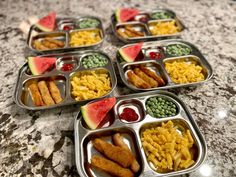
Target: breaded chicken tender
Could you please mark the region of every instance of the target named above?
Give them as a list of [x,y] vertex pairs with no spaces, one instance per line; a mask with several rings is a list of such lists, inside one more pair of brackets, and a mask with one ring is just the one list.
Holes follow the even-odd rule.
[[126,168],[127,167],[131,166],[132,162],[133,162],[134,158],[133,154],[128,150],[117,146],[115,146],[101,139],[97,138],[96,139],[92,141],[94,147],[100,152],[110,159],[116,162],[121,165],[121,166]]
[[134,177],[134,175],[131,170],[124,168],[112,161],[97,155],[93,155],[91,160],[91,164],[96,167],[97,167],[114,176],[121,177]]
[[138,88],[146,89],[151,88],[150,84],[149,84],[139,77],[132,71],[128,71],[127,75],[128,77],[128,81],[132,84]]
[[134,73],[146,82],[153,88],[157,87],[158,86],[158,82],[151,77],[149,76],[138,68],[136,68],[132,71],[134,71]]
[[[123,140],[123,135],[122,137],[119,133],[115,133],[117,134],[114,134],[112,138],[113,142],[115,145],[125,149],[131,152],[131,151],[128,146]],[[133,172],[138,172],[140,168],[140,166],[136,159],[134,157],[133,163],[132,161],[131,167],[130,167]]]

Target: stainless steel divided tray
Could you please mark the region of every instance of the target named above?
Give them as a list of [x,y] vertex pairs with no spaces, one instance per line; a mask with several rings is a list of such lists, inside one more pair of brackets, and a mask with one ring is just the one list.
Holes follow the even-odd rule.
[[[65,105],[74,104],[81,104],[98,98],[102,98],[110,95],[116,86],[117,82],[113,66],[111,60],[108,55],[99,51],[89,50],[82,52],[75,52],[59,54],[43,55],[39,57],[56,57],[56,66],[51,70],[41,75],[32,75],[27,62],[24,64],[19,71],[15,90],[14,97],[16,104],[23,108],[33,110],[40,110],[57,107]],[[95,55],[102,56],[104,63],[97,66],[95,65],[91,66],[91,61],[97,60],[90,57]],[[54,82],[54,89],[56,86],[59,91],[61,96],[61,100],[57,101],[53,94],[56,90],[50,88],[50,83]],[[54,101],[54,104],[47,103],[48,99],[47,97],[52,97]],[[40,88],[39,83],[43,84],[43,89]],[[84,62],[89,60],[90,64],[87,64]],[[41,100],[42,104],[36,102]],[[72,81],[76,85],[74,86],[72,85]],[[71,67],[69,71],[67,67]],[[45,88],[47,93],[45,95]],[[36,92],[39,94],[35,96]],[[45,81],[43,83],[39,81]],[[32,87],[32,84],[36,86]],[[38,87],[38,93],[37,90],[37,85]]]
[[[212,77],[213,73],[212,67],[201,53],[197,48],[197,47],[190,43],[182,40],[173,39],[171,40],[167,40],[151,42],[145,42],[143,43],[141,51],[133,62],[129,62],[125,61],[123,57],[120,53],[120,50],[136,44],[131,44],[123,46],[117,53],[117,59],[119,71],[123,82],[131,89],[135,91],[145,91],[165,89],[173,88],[177,87],[190,86],[206,82]],[[147,87],[146,86],[134,84],[131,80],[130,76],[128,76],[128,72],[140,67],[148,69],[156,74],[160,78],[165,82],[163,83],[153,77],[149,76],[153,79],[157,81],[157,87],[155,84]],[[185,70],[182,69],[186,66]]]
[[32,25],[29,32],[27,40],[27,44],[29,48],[35,52],[46,52],[65,51],[77,49],[83,49],[88,48],[92,49],[97,48],[101,45],[104,39],[105,35],[101,20],[99,18],[91,16],[80,16],[72,18],[56,18],[56,27],[54,31],[50,32],[44,32],[39,29],[36,25]]
[[[94,130],[89,129],[82,116],[80,111],[75,119],[74,127],[75,139],[75,150],[77,170],[81,176],[90,176],[97,177],[110,176],[110,175],[92,164],[91,159],[95,155],[109,159],[116,162],[114,156],[122,156],[122,154],[117,154],[115,151],[108,148],[102,152],[98,148],[100,146],[94,147],[94,143],[97,138],[116,145],[120,146],[119,144],[115,144],[113,135],[118,133],[123,137],[123,141],[129,148],[135,157],[140,167],[138,171],[133,176],[174,176],[192,172],[202,165],[205,159],[207,150],[206,143],[197,125],[183,102],[175,95],[169,92],[163,91],[151,91],[153,92],[136,94],[125,96],[117,97],[117,101],[114,107],[108,114],[109,119],[106,120],[101,127]],[[176,127],[175,133],[184,135],[188,128],[191,138],[188,140],[193,142],[191,148],[191,157],[194,162],[191,165],[184,169],[177,169],[175,172],[174,169],[160,172],[160,169],[153,164],[148,157],[149,153],[154,153],[157,159],[160,152],[164,156],[169,152],[173,152],[172,157],[173,166],[176,165],[177,161],[174,154],[178,153],[174,151],[162,151],[158,145],[154,146],[153,152],[147,152],[146,145],[143,144],[143,132],[151,128],[161,127],[163,123],[167,123],[168,121],[172,121],[174,127]],[[176,110],[175,114],[163,118],[151,116],[148,112],[147,104],[153,104],[149,101],[155,99],[167,101],[163,103],[174,104]],[[132,108],[138,115],[138,119],[133,122],[128,122],[121,119],[121,113],[126,108]],[[163,140],[164,144],[167,146],[168,142],[176,141],[173,139],[167,141]],[[174,135],[173,131],[169,134],[165,132],[163,136],[165,136]],[[119,170],[115,168],[111,165],[109,171]],[[166,106],[162,106],[162,110],[167,110]],[[160,143],[161,149],[166,149],[161,145],[162,140]],[[107,152],[107,153],[105,151],[112,151],[112,155]],[[98,161],[97,161],[97,164],[104,165]],[[126,167],[130,170],[133,167]],[[128,157],[123,159],[126,161]]]
[[153,40],[155,39],[159,40],[167,38],[175,38],[181,35],[182,31],[186,28],[185,27],[178,17],[176,16],[175,12],[172,11],[168,9],[155,9],[157,10],[149,11],[140,11],[140,13],[131,19],[126,22],[121,22],[117,21],[117,18],[115,12],[111,17],[112,29],[117,38],[126,43],[131,43],[139,41],[149,40]]

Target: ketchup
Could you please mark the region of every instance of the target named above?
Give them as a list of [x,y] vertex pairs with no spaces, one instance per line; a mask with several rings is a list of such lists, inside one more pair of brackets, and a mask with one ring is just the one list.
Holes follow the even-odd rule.
[[63,30],[68,30],[66,31],[72,30],[72,27],[70,26],[65,26],[64,25]]
[[161,54],[158,52],[150,52],[149,55],[150,59],[160,59],[161,58]]
[[139,117],[138,114],[135,112],[136,111],[130,108],[124,108],[122,113],[120,115],[121,119],[123,119],[129,122],[138,120]]
[[63,71],[71,71],[73,68],[73,64],[63,64],[63,65],[61,69]]

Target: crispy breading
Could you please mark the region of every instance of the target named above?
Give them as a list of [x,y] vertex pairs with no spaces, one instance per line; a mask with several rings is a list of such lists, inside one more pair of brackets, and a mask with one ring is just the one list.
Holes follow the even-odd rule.
[[99,168],[112,175],[119,177],[133,177],[134,175],[131,170],[127,169],[122,167],[116,163],[112,161],[97,155],[93,155],[91,160],[91,164],[94,166]]
[[110,159],[116,162],[122,166],[123,167],[129,167],[132,163],[134,158],[133,154],[129,151],[123,148],[116,146],[113,145],[101,139],[97,138],[96,139],[92,141],[94,147],[100,152]]
[[135,74],[148,83],[149,83],[152,88],[158,87],[158,82],[151,77],[146,74],[141,70],[138,68],[136,68],[133,70]]
[[[113,142],[115,145],[125,149],[131,152],[131,151],[128,146],[123,140],[123,136],[118,133],[114,134],[112,138]],[[138,172],[140,168],[140,166],[136,159],[134,157],[133,163],[132,161],[131,167],[130,167],[133,172]]]
[[149,84],[139,77],[132,71],[128,71],[127,75],[128,77],[128,81],[135,86],[139,88],[146,89],[151,88],[150,84]]
[[164,86],[165,85],[165,81],[159,76],[154,72],[147,68],[143,66],[141,66],[140,69],[146,74],[151,77],[155,80],[157,81],[159,86]]

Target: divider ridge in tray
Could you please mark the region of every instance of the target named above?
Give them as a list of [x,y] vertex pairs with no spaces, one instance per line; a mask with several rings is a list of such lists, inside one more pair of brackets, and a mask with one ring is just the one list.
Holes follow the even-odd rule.
[[122,47],[117,51],[117,61],[119,70],[122,80],[125,84],[128,87],[135,91],[146,91],[162,89],[167,89],[177,87],[194,85],[208,81],[212,76],[213,73],[212,68],[208,62],[198,49],[192,44],[188,42],[181,40],[174,39],[170,40],[166,40],[160,41],[139,43],[133,44],[129,44]]
[[[91,100],[105,97],[111,94],[115,87],[117,82],[112,62],[108,55],[99,51],[88,50],[83,52],[75,52],[59,54],[44,55],[35,57],[35,62],[32,68],[47,64],[45,60],[54,58],[56,59],[55,64],[43,73],[38,75],[33,75],[29,67],[28,63],[25,63],[20,70],[18,75],[14,98],[17,104],[23,108],[35,110],[51,108],[69,104],[84,103]],[[42,63],[36,62],[37,58]]]
[[[88,127],[83,117],[84,113],[79,112],[75,122],[75,140],[76,162],[78,172],[83,176],[93,176],[95,177],[115,175],[117,169],[128,176],[143,176],[147,175],[160,176],[169,176],[185,174],[195,170],[203,163],[206,155],[206,144],[196,124],[183,103],[174,95],[168,92],[156,91],[157,92],[143,93],[138,95],[133,95],[118,97],[115,105],[109,112],[107,117],[103,123],[93,130]],[[136,120],[124,120],[124,114],[126,108],[134,110],[138,117]],[[134,158],[132,163],[128,160],[129,158],[123,156],[124,151],[119,148],[127,150],[131,153]],[[125,113],[132,117],[131,112]],[[126,163],[131,165],[123,165],[125,163]]]
[[54,31],[50,32],[42,32],[36,25],[32,25],[29,32],[27,43],[29,48],[35,52],[45,52],[66,51],[75,49],[88,48],[92,49],[100,46],[104,39],[105,34],[102,26],[102,22],[99,18],[91,16],[83,16],[85,17],[57,18],[56,21],[56,27]]

